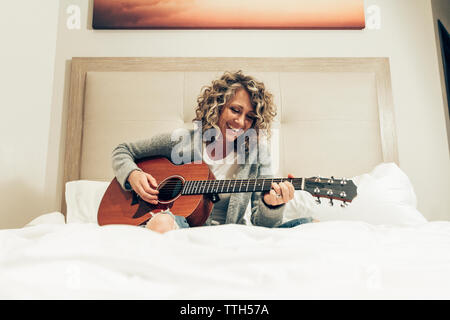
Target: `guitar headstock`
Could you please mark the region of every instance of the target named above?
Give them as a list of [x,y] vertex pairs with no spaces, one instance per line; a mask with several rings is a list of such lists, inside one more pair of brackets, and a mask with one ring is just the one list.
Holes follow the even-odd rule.
[[343,206],[348,202],[350,202],[357,196],[357,187],[352,180],[344,179],[346,178],[338,179],[333,177],[329,178],[323,177],[313,177],[305,179],[305,185],[304,190],[308,192],[317,198],[316,202],[320,203],[320,198],[326,198],[330,199],[330,204],[333,205],[333,199],[342,201],[344,202],[340,205]]

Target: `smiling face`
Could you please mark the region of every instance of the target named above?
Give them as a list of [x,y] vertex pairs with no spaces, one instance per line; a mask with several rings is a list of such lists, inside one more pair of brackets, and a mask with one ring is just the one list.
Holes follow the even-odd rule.
[[224,106],[221,112],[218,123],[221,133],[227,142],[233,142],[237,137],[245,132],[250,128],[251,128],[256,119],[256,114],[253,106],[252,106],[249,93],[245,89],[241,88],[236,90],[234,97]]
[[[206,138],[211,137],[210,135],[214,135],[212,142],[219,143],[223,143],[224,150],[234,149],[235,150],[243,148],[248,151],[253,138],[259,139],[261,133],[265,133],[268,139],[270,138],[271,126],[273,120],[276,115],[276,107],[273,101],[273,96],[266,88],[263,82],[261,82],[249,75],[245,75],[242,71],[232,72],[226,71],[221,77],[211,82],[211,85],[203,86],[197,100],[197,106],[195,110],[196,117],[193,120],[201,129],[202,134],[207,134]],[[219,130],[220,134],[219,136],[215,129]]]

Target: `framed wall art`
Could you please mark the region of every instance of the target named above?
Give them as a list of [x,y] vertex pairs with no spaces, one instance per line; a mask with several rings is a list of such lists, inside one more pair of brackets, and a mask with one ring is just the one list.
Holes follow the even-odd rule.
[[444,72],[444,76],[447,96],[447,101],[448,113],[450,116],[450,35],[448,31],[440,20],[438,20],[438,25],[440,42],[441,46],[442,62]]
[[225,1],[221,0],[94,0],[93,29],[363,29],[365,25],[364,4],[363,0],[229,0]]

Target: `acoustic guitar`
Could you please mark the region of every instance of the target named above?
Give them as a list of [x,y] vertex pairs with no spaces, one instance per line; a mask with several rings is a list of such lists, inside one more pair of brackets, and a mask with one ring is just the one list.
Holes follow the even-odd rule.
[[133,191],[132,192],[123,190],[116,178],[111,181],[101,201],[98,212],[98,225],[118,224],[143,225],[151,218],[150,212],[155,213],[169,209],[174,215],[185,216],[190,226],[200,226],[204,224],[212,211],[213,203],[219,201],[221,193],[264,192],[271,189],[272,182],[290,181],[296,190],[304,190],[316,197],[319,204],[321,198],[328,198],[332,206],[334,200],[340,200],[343,207],[357,195],[357,186],[350,180],[318,177],[306,178],[281,178],[216,180],[206,163],[197,164],[193,163],[179,165],[175,165],[165,157],[152,157],[140,160],[136,163],[139,168],[153,176],[158,183],[158,204],[151,204],[143,200]]

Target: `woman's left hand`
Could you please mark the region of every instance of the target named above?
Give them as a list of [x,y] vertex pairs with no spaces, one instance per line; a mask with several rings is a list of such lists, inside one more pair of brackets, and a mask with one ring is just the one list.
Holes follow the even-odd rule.
[[[288,202],[293,199],[295,190],[293,184],[287,181],[279,183],[272,183],[272,189],[267,193],[263,196],[264,201],[267,205],[274,206],[280,205]],[[293,174],[288,174],[288,178],[294,178]]]

